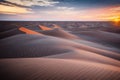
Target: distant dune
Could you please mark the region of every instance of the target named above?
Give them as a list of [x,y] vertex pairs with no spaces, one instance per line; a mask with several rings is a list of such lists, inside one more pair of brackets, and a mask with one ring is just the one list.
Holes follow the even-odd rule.
[[5,30],[7,31],[0,32],[0,39],[6,38],[12,36],[19,34],[23,34],[25,33],[21,31],[20,32],[18,28],[12,28],[14,29]]
[[[2,36],[6,34],[11,33],[6,37],[1,39],[0,42],[0,80],[120,80],[120,52],[119,48],[115,46],[111,47],[113,44],[116,45],[120,43],[120,36],[117,34],[109,32],[101,31],[96,31],[98,32],[92,31],[80,31],[73,34],[70,33],[61,28],[57,25],[55,23],[53,27],[49,27],[41,25],[39,25],[39,30],[35,31],[26,27],[21,27],[14,29],[8,30],[0,33]],[[16,32],[20,32],[19,34]]]
[[54,24],[54,28],[50,28],[52,29],[45,27],[47,26],[40,26],[40,27],[42,31],[39,32],[46,35],[48,35],[62,38],[71,39],[77,39],[78,37],[65,31],[57,26],[57,25]]
[[109,32],[101,31],[81,31],[80,34],[84,34],[85,35],[91,36],[98,39],[98,40],[102,40],[108,42],[115,42],[113,43],[117,42],[116,43],[120,41],[120,37],[119,34]]
[[[112,47],[113,46],[119,48],[120,47],[119,43],[120,45],[120,38],[119,34],[114,33],[110,32],[100,31],[81,31],[76,33],[74,33],[78,35],[84,39],[88,40],[92,42],[96,42],[102,44],[104,44],[106,46],[111,46]],[[79,34],[80,34],[81,35],[79,35]]]
[[39,35],[41,34],[37,32],[26,28],[24,27],[20,27],[19,30],[26,33],[27,34],[39,34]]
[[52,30],[52,29],[42,25],[39,25],[39,28],[42,30]]

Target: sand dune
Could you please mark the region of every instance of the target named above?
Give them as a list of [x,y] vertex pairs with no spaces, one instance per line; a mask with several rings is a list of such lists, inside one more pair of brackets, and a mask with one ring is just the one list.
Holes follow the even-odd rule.
[[27,59],[23,58],[25,59],[6,59],[0,60],[0,72],[1,70],[0,76],[1,74],[0,79],[5,80],[38,80],[71,80],[98,80],[96,79],[103,80],[119,80],[120,78],[120,68],[118,67],[97,63],[92,63],[85,61],[79,61],[71,60],[57,59],[41,58],[37,58]]
[[[82,44],[74,42],[69,40],[58,38],[53,37],[49,36],[41,35],[33,35],[21,34],[23,35],[18,35],[4,39],[0,41],[1,46],[0,44],[1,49],[0,52],[2,52],[0,56],[1,58],[8,57],[38,57],[51,55],[64,53],[66,52],[70,52],[71,50],[71,48],[81,49],[84,50],[96,53],[97,54],[103,55],[109,57],[116,59],[120,59],[120,54],[110,51],[102,49],[92,47]],[[11,46],[13,47],[10,47]],[[48,50],[45,50],[46,49]]]
[[[57,27],[58,28],[54,27],[56,28],[49,28],[45,26],[39,25],[41,31],[37,32],[24,27],[20,27],[19,30],[26,33],[27,34],[43,34],[51,36],[63,38],[68,39],[78,39],[78,37],[63,30]],[[56,26],[57,26],[57,25],[56,24]]]
[[[6,39],[1,40],[0,43],[1,44],[0,47],[1,47],[0,52],[2,52],[0,56],[1,57],[37,57],[49,55],[52,54],[50,55],[62,53],[69,51],[69,48],[67,48],[71,46],[69,45],[73,45],[76,43],[71,44],[71,42],[69,42],[69,41],[58,38],[46,36],[36,35],[29,35],[25,34],[23,35],[19,35],[11,37],[10,37]],[[13,47],[10,47],[11,46]]]
[[77,42],[81,44],[87,45],[93,47],[100,48],[98,49],[103,49],[114,52],[120,53],[120,50],[118,48],[112,47],[107,46],[103,44],[93,42],[85,40],[86,39],[78,39],[74,40],[71,40]]
[[[97,42],[97,43],[101,43],[112,47],[113,46],[119,48],[120,46],[118,44],[120,44],[120,37],[119,34],[116,34],[117,33],[105,32],[105,31],[80,31],[80,32],[78,32],[77,34],[81,34],[81,35],[78,35],[83,38],[87,40],[93,41],[92,42]],[[83,35],[82,37],[81,35]],[[84,35],[85,37],[83,37]]]
[[51,30],[46,30],[48,31],[44,30],[39,32],[46,35],[53,36],[67,39],[78,39],[78,37],[63,30],[59,28],[54,28]]
[[47,56],[44,57],[52,58],[65,59],[77,60],[84,61],[94,62],[103,64],[107,64],[116,66],[120,67],[120,62],[117,60],[110,58],[109,57],[98,54],[91,52],[83,50],[73,48],[73,50],[72,48],[70,52],[62,53],[64,54],[59,54]]
[[[80,40],[80,39],[76,39],[74,40],[75,42],[79,42],[79,43],[85,43],[85,45],[88,45],[93,47],[97,47],[98,48],[109,50],[114,52],[114,51],[119,53],[120,51],[118,49],[112,48],[106,46],[106,47],[103,45],[102,46],[100,44],[97,44],[97,43],[92,43],[93,42],[85,41],[85,40],[82,40],[82,39]],[[30,30],[24,27],[19,28],[21,31],[26,32],[27,34],[40,34],[40,33]],[[50,31],[50,28],[46,27],[46,26],[40,26],[44,28],[45,27],[45,29],[49,29],[46,32],[49,32]],[[64,35],[63,32],[60,32],[59,34],[63,34]],[[59,35],[56,34],[57,37],[59,37]],[[51,28],[52,29],[52,28]],[[54,33],[54,32],[53,32]],[[48,33],[49,34],[49,33]]]
[[[7,39],[1,41],[1,48],[2,52],[0,56],[2,58],[10,58],[15,57],[13,58],[22,57],[34,57],[51,56],[52,54],[52,57],[57,58],[74,59],[86,60],[94,62],[98,62],[108,64],[115,65],[119,66],[120,63],[118,61],[111,59],[113,58],[118,60],[119,58],[120,60],[120,54],[115,53],[107,50],[104,48],[105,50],[84,45],[84,44],[77,43],[70,41],[68,41],[63,39],[47,36],[39,35],[20,35],[12,37],[11,37]],[[28,34],[40,34],[36,32],[23,27],[21,27],[20,30],[24,31]],[[47,50],[47,51],[45,50],[46,48]],[[67,55],[67,56],[64,55],[68,54]],[[13,47],[8,47],[11,46]],[[95,43],[94,45],[96,45]],[[52,44],[52,48],[51,46]],[[46,40],[47,39],[49,40]],[[9,41],[11,42],[8,42]],[[20,43],[17,43],[18,42]]]
[[[61,28],[59,28],[59,26],[54,24],[54,27],[52,28],[40,25],[40,30],[37,32],[31,29],[26,28],[24,27],[20,27],[18,31],[26,33],[24,34],[20,34],[12,35],[6,38],[0,40],[0,76],[0,80],[120,80],[120,51],[119,49],[110,47],[111,46],[105,46],[109,43],[114,44],[118,44],[120,40],[120,39],[119,35],[112,33],[105,32],[101,31],[95,32],[92,31],[80,32],[80,35],[84,35],[88,37],[91,37],[91,42],[81,36],[77,37],[77,36],[70,33],[69,33]],[[96,43],[93,43],[99,41],[106,43],[106,44]],[[10,30],[12,31],[2,32],[3,33],[10,33],[15,30]]]
[[[92,34],[92,37],[99,38],[101,40],[113,42],[119,42],[120,41],[120,37],[119,34],[109,32],[101,31],[82,31],[79,33],[91,36]],[[98,34],[97,35],[97,33],[98,33]]]
[[14,35],[20,34],[24,34],[21,30],[20,32],[18,28],[12,28],[14,29],[5,30],[7,31],[0,32],[0,39],[6,38]]

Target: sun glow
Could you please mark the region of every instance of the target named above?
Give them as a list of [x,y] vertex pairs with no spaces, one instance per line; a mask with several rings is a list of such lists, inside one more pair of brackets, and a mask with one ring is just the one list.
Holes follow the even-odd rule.
[[114,18],[114,23],[116,26],[120,26],[120,19],[116,18],[115,20]]
[[116,23],[120,22],[120,19],[118,18],[114,19],[114,22],[118,22]]
[[113,17],[111,18],[113,23],[114,23],[115,26],[120,26],[120,17],[118,16]]

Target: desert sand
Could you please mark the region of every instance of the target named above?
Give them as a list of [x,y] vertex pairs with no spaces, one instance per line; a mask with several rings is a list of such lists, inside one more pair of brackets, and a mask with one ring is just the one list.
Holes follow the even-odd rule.
[[[99,34],[94,33],[96,32],[89,31],[83,32],[79,32],[80,35],[88,36],[88,38],[85,38],[82,36],[75,35],[68,32],[61,28],[59,28],[60,26],[54,24],[54,27],[49,27],[41,25],[39,25],[40,30],[37,32],[24,27],[19,27],[18,29],[21,33],[25,33],[23,34],[18,34],[7,37],[0,40],[0,76],[1,74],[0,79],[3,80],[120,80],[120,51],[117,47],[111,48],[113,47],[106,45],[109,43],[113,44],[117,44],[120,42],[120,38],[118,34],[103,31],[99,31],[98,30]],[[97,40],[105,43],[107,43],[103,45],[103,43],[98,43]],[[92,40],[88,40],[91,35]],[[6,33],[8,32],[3,32]]]

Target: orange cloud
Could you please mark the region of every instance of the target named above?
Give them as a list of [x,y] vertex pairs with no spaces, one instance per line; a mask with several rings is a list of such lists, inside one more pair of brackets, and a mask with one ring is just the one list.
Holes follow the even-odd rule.
[[12,6],[0,5],[0,13],[5,14],[18,14],[31,13],[31,11],[29,9],[16,6]]

